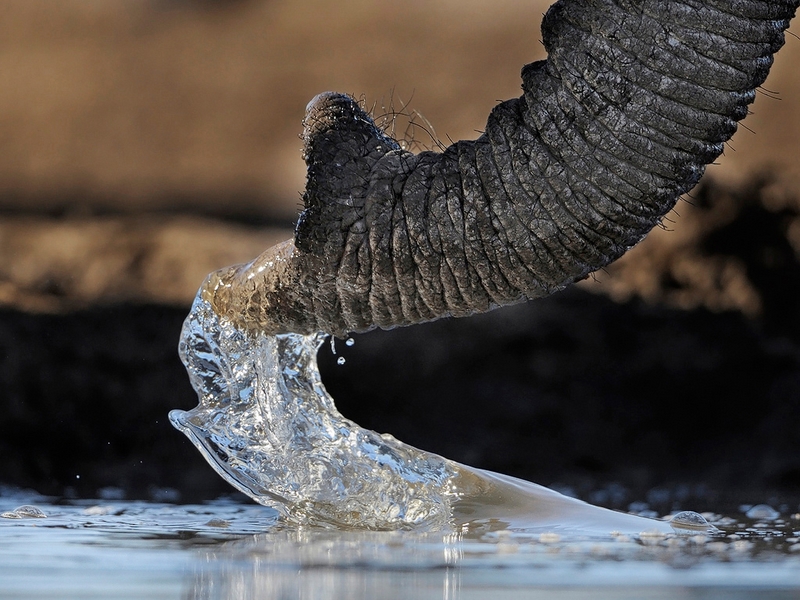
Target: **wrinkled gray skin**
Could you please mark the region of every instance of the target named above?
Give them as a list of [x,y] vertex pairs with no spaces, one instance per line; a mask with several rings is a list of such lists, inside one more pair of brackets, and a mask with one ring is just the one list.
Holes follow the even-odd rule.
[[523,67],[523,97],[499,104],[491,113],[483,135],[475,141],[459,141],[440,153],[410,154],[385,135],[350,97],[328,92],[310,102],[304,122],[304,151],[308,169],[305,205],[293,239],[275,247],[252,263],[211,274],[203,291],[217,311],[244,327],[272,333],[325,331],[334,334],[407,325],[448,315],[461,316],[547,295],[615,260],[639,240],[671,209],[680,195],[692,188],[735,131],[769,70],[799,0],[559,0],[545,15],[541,33],[549,58]]

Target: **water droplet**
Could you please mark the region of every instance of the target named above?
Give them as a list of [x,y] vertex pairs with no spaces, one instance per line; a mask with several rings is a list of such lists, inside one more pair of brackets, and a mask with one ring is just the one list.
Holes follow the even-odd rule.
[[340,365],[344,365],[346,361],[344,357],[339,357],[337,360],[337,364]]
[[5,512],[0,515],[0,517],[13,519],[32,518],[46,518],[46,514],[40,509],[31,505],[23,505],[10,512]]
[[42,510],[35,506],[29,505],[23,505],[15,510],[16,513],[24,517],[31,518],[45,518],[46,514]]
[[348,347],[352,347],[355,343],[355,340],[352,338],[348,338],[345,343]]
[[672,527],[676,529],[701,530],[710,530],[712,527],[702,515],[693,511],[682,511],[673,516],[669,522]]
[[780,513],[770,506],[766,504],[758,504],[748,509],[745,514],[748,518],[755,519],[759,519],[772,520],[777,519],[780,515]]
[[331,335],[330,338],[330,345],[331,351],[333,355],[336,355],[335,338],[336,340],[335,336]]

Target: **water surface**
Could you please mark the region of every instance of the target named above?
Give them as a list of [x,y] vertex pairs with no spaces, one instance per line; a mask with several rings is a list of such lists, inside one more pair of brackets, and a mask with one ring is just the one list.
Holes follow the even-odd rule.
[[[658,533],[591,535],[560,531],[555,520],[551,529],[509,530],[497,521],[438,531],[364,531],[289,525],[271,508],[226,499],[195,505],[105,500],[55,500],[7,489],[0,496],[0,592],[1,598],[348,598],[560,598],[797,598],[800,593],[800,515],[754,512],[761,517],[705,515],[716,530]],[[35,505],[46,517],[9,518],[8,514],[23,505]]]

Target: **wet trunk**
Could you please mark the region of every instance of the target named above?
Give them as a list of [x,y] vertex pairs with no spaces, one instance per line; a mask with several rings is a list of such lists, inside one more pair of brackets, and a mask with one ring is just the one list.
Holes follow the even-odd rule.
[[523,67],[523,97],[499,104],[490,114],[485,132],[478,140],[457,142],[441,153],[410,154],[382,133],[350,97],[327,92],[310,102],[304,124],[305,157],[309,169],[304,208],[293,240],[269,250],[252,264],[211,274],[204,292],[218,311],[244,326],[272,333],[325,331],[333,334],[414,324],[448,315],[462,316],[549,294],[613,261],[640,240],[701,176],[705,166],[720,154],[767,74],[799,0],[562,0],[549,9],[541,28],[549,59]]

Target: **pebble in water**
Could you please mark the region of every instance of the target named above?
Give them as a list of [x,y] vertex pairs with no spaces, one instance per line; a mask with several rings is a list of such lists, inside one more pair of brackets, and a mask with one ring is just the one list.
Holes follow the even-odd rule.
[[12,511],[0,514],[0,517],[12,519],[35,518],[46,518],[47,515],[40,509],[31,505],[23,505]]
[[766,504],[758,504],[748,509],[745,513],[747,517],[752,519],[773,520],[777,519],[780,515],[780,513],[770,506]]
[[638,536],[641,543],[646,546],[651,545],[658,545],[665,540],[666,534],[658,530],[650,530],[646,531],[642,531]]
[[118,513],[118,509],[112,505],[96,505],[88,507],[83,510],[83,514],[89,516],[101,516],[114,514]]
[[228,520],[217,518],[211,518],[206,524],[206,526],[220,528],[229,528],[231,524]]

